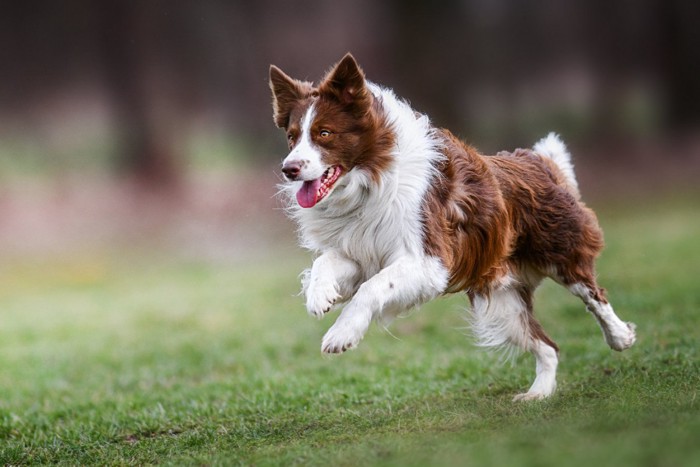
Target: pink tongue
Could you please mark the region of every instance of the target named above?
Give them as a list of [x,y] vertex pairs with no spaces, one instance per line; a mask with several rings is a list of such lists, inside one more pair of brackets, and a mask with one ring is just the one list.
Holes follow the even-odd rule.
[[314,206],[317,202],[317,194],[321,184],[320,178],[314,180],[308,181],[304,181],[302,186],[299,190],[296,195],[297,200],[300,206],[304,208],[310,208]]

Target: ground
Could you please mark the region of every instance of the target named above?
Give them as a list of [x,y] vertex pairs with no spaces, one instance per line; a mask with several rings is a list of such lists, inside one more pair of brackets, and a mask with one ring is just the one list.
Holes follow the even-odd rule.
[[[526,354],[509,363],[473,347],[464,319],[467,300],[462,295],[436,300],[385,330],[374,327],[358,349],[337,357],[321,356],[319,341],[335,316],[319,321],[307,317],[299,291],[299,272],[310,263],[310,257],[296,248],[292,231],[270,198],[252,206],[237,196],[224,194],[194,202],[191,214],[150,220],[141,213],[119,239],[115,225],[136,204],[116,204],[106,214],[89,202],[74,212],[90,212],[97,238],[69,234],[75,226],[49,206],[45,216],[64,223],[54,233],[79,240],[61,243],[28,227],[54,225],[39,214],[29,215],[43,203],[6,199],[4,206],[16,206],[14,230],[1,229],[7,246],[0,269],[0,462],[9,465],[60,463],[66,464],[451,465],[699,465],[700,453],[695,434],[700,431],[698,340],[700,336],[700,218],[696,195],[649,197],[642,203],[593,201],[606,234],[607,247],[599,263],[599,278],[621,318],[636,323],[639,340],[630,351],[614,353],[605,344],[596,323],[577,300],[549,282],[537,294],[536,309],[546,329],[561,346],[558,393],[547,401],[513,405],[512,396],[530,385],[535,363]],[[246,217],[243,225],[219,219],[227,214]],[[273,221],[257,211],[273,209]],[[223,223],[216,232],[201,227]]]

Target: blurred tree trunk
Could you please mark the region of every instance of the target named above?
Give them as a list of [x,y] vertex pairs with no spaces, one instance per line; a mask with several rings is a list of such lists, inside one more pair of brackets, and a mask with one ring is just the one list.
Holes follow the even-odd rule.
[[161,125],[153,107],[153,72],[160,65],[159,52],[155,47],[154,40],[158,38],[158,21],[150,21],[154,16],[147,14],[148,2],[130,2],[114,0],[97,3],[101,51],[106,82],[113,107],[117,140],[117,166],[129,176],[154,188],[171,189],[179,185],[181,178],[180,162],[173,148],[169,132],[159,130]]

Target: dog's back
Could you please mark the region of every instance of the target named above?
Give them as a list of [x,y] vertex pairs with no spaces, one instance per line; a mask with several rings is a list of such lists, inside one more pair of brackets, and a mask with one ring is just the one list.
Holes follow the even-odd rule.
[[527,263],[545,275],[565,280],[572,279],[581,268],[590,268],[603,247],[603,236],[595,214],[578,199],[578,188],[570,182],[574,177],[567,177],[551,159],[542,156],[532,150],[519,149],[508,155],[502,154],[485,158],[498,182],[507,207],[511,227],[513,232],[512,249],[509,260],[517,264]]

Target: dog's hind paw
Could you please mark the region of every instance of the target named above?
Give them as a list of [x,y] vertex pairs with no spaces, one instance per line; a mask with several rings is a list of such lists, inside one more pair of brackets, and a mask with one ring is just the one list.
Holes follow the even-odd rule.
[[623,351],[631,347],[636,342],[636,324],[629,322],[627,322],[618,329],[613,330],[609,330],[609,332],[604,333],[606,341],[613,350],[619,351]]
[[517,394],[513,399],[514,402],[520,402],[538,400],[542,400],[550,396],[546,394],[541,392],[529,392],[525,393]]

